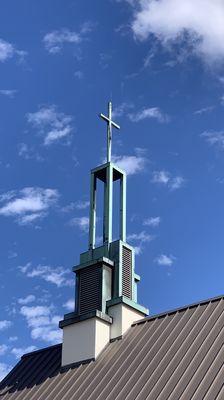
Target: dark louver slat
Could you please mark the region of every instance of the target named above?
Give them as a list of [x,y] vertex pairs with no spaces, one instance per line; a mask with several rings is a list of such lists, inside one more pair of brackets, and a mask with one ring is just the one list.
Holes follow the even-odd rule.
[[97,309],[100,310],[101,304],[101,269],[97,266],[86,268],[80,272],[80,288],[79,309],[79,313],[84,314],[93,311]]
[[132,297],[132,254],[131,250],[124,246],[123,245],[122,252],[122,295],[131,299]]

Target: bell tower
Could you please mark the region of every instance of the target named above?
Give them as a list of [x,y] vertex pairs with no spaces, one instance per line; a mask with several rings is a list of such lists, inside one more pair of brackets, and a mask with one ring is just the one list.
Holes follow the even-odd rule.
[[[62,366],[95,358],[109,341],[122,336],[135,320],[142,318],[148,314],[148,310],[137,303],[137,284],[141,278],[135,272],[135,261],[134,248],[126,242],[126,173],[111,162],[112,128],[120,129],[119,125],[112,121],[112,102],[108,103],[108,116],[100,114],[101,118],[107,122],[107,162],[91,170],[90,189],[89,245],[87,251],[80,255],[80,263],[72,269],[76,275],[76,295],[74,312],[65,315],[59,325],[63,330]],[[96,222],[97,218],[96,211],[97,186],[98,181],[102,182],[104,187],[103,212],[103,242],[101,246],[96,247]],[[113,242],[113,188],[115,180],[120,182],[119,208],[119,239]]]

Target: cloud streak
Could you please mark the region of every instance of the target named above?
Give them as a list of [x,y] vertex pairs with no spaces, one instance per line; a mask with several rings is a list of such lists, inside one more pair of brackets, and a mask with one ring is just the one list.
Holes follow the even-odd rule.
[[28,122],[32,127],[36,129],[38,134],[44,138],[44,142],[42,143],[46,146],[49,146],[56,142],[63,141],[61,140],[66,140],[67,145],[71,138],[72,130],[73,132],[72,122],[73,118],[70,116],[58,111],[56,105],[46,106],[40,107],[38,111],[32,113],[28,113],[26,117]]
[[47,282],[55,285],[59,288],[60,287],[72,286],[75,282],[73,280],[69,278],[71,271],[60,266],[58,267],[54,267],[47,265],[39,265],[35,267],[31,267],[31,263],[28,263],[24,266],[18,266],[19,270],[29,278],[37,278],[42,279]]
[[179,189],[185,184],[185,179],[181,176],[173,176],[168,172],[164,170],[159,170],[161,171],[154,171],[153,174],[152,181],[153,183],[161,185],[166,186],[172,191]]
[[64,28],[57,30],[52,31],[46,34],[43,39],[43,42],[46,49],[50,54],[56,54],[60,53],[63,49],[64,45],[68,44],[73,45],[77,45],[81,43],[82,41],[86,39],[86,35],[90,32],[91,32],[95,25],[90,22],[85,22],[82,26],[79,32],[72,31],[66,28]]
[[18,224],[23,225],[27,225],[46,216],[50,208],[55,205],[58,199],[59,195],[56,189],[46,189],[35,187],[28,187],[18,191],[13,191],[5,193],[0,196],[0,202],[4,203],[0,210],[0,215],[7,217],[11,217],[15,218]]

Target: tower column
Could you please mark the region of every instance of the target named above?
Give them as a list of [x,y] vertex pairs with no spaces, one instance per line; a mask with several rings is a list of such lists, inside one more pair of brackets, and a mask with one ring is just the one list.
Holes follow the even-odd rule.
[[120,240],[123,240],[121,241],[126,242],[126,175],[124,174],[122,174],[120,180]]
[[113,168],[110,162],[107,166],[106,169],[106,180],[104,184],[105,185],[104,196],[104,215],[103,236],[103,242],[104,244],[108,244],[112,242],[112,229],[113,231],[112,224],[113,202]]
[[89,232],[89,248],[90,250],[95,248],[96,228],[96,183],[96,177],[94,173],[91,173],[91,180],[90,199],[90,213]]

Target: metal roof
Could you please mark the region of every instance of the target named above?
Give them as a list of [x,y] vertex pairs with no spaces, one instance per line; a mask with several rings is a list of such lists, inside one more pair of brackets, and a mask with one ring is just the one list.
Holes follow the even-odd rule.
[[127,334],[122,339],[111,342],[96,360],[85,364],[80,364],[66,370],[61,370],[61,345],[54,346],[25,355],[0,385],[0,400],[103,400],[142,400],[146,399],[151,400],[224,400],[224,296],[217,298],[142,320],[132,325]]

